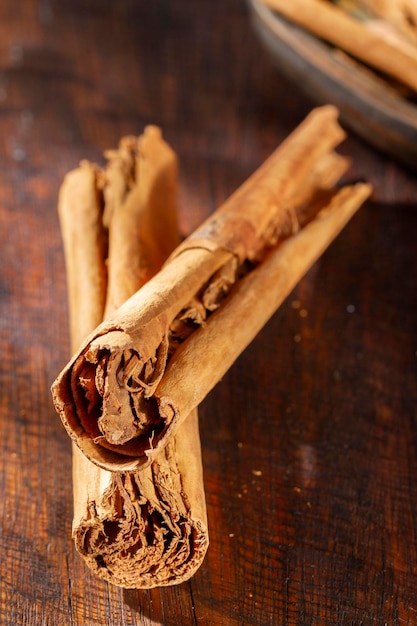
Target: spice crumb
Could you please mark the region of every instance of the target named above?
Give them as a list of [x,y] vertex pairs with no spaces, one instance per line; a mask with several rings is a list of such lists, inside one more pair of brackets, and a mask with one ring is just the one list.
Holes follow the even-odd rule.
[[301,488],[297,486],[295,488],[294,486],[294,491],[297,493],[301,493]]
[[294,342],[298,343],[301,342],[301,335],[299,334],[294,335],[294,339],[293,337]]
[[253,469],[252,472],[253,475],[256,476],[262,476],[262,471],[260,470]]
[[299,311],[299,313],[300,317],[304,318],[307,317],[308,313],[307,309],[304,308]]
[[232,538],[236,535],[233,533],[229,533],[229,537]]
[[298,300],[293,300],[291,303],[291,307],[294,309],[299,309],[301,305],[300,301]]

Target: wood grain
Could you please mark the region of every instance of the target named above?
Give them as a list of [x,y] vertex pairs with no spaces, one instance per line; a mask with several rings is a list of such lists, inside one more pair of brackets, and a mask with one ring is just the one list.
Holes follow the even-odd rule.
[[134,2],[103,3],[96,0],[2,1],[0,10],[0,321],[1,366],[0,371],[0,623],[5,626],[196,625],[415,625],[417,617],[416,521],[417,517],[416,330],[416,257],[417,183],[414,177],[351,136],[341,150],[353,159],[352,179],[365,178],[375,186],[374,198],[355,217],[201,406],[201,428],[211,543],[204,565],[189,583],[176,587],[128,593],[93,578],[78,557],[71,544],[71,446],[52,406],[48,387],[67,359],[69,345],[64,262],[56,210],[57,194],[63,175],[84,157],[101,162],[103,149],[116,145],[121,135],[141,132],[146,123],[157,123],[179,155],[181,167],[181,229],[187,234],[238,186],[305,116],[313,104],[278,73],[252,33],[245,5],[238,0]]

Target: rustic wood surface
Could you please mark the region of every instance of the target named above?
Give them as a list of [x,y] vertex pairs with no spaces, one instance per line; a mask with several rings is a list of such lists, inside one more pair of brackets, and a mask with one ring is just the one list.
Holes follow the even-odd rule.
[[102,625],[274,625],[415,625],[417,621],[417,493],[416,352],[417,182],[414,176],[351,135],[340,150],[354,159],[349,179],[363,178],[375,184],[375,195],[351,222],[201,406],[201,428],[211,544],[204,564],[191,581],[176,587],[146,591],[124,591],[94,579],[74,551],[71,539],[71,445],[52,407],[49,386],[70,353],[63,254],[56,211],[57,191],[63,175],[85,157],[101,163],[103,150],[116,145],[121,134],[139,133],[147,123],[157,123],[179,155],[181,166],[181,229],[185,235],[234,190],[304,117],[314,104],[281,76],[254,36],[243,0],[172,0],[103,2],[99,0],[2,0],[0,7],[0,339],[1,343],[0,486],[0,622],[3,626]]

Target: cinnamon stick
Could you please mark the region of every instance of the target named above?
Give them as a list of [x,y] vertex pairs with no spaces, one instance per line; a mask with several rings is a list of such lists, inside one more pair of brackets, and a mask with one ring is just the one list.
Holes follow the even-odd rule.
[[[190,577],[201,564],[208,546],[208,534],[197,413],[195,408],[156,462],[143,473],[113,474],[94,465],[73,444],[73,469],[74,503],[73,536],[76,548],[87,564],[98,576],[123,587],[144,588],[178,583]],[[73,351],[78,347],[85,333],[94,328],[102,316],[105,295],[104,258],[95,233],[104,231],[98,206],[104,204],[104,221],[109,227],[109,253],[107,263],[110,278],[107,293],[107,311],[128,296],[157,269],[158,262],[171,251],[178,239],[175,204],[176,156],[162,139],[159,129],[148,127],[138,142],[132,137],[122,139],[119,150],[107,153],[110,163],[103,173],[87,163],[67,176],[60,193],[59,210],[67,268],[68,291],[72,316],[71,335]],[[101,195],[101,204],[94,200]]]
[[[182,411],[177,411],[174,403],[165,402],[160,392],[165,369],[181,344],[190,341],[199,325],[204,329],[210,325],[212,312],[234,298],[233,284],[241,281],[244,274],[263,264],[272,249],[287,236],[296,241],[294,235],[334,194],[333,186],[347,163],[332,151],[345,135],[337,123],[337,110],[333,107],[322,107],[313,111],[300,126],[224,205],[179,247],[161,271],[91,334],[54,383],[53,392],[56,407],[70,435],[87,457],[104,468],[129,471],[148,466],[159,454],[184,418]],[[193,399],[200,384],[200,368],[194,372],[192,380],[182,379],[181,368],[176,368],[177,383]],[[261,327],[271,314],[266,306],[254,309],[255,320],[244,319],[249,328]],[[230,347],[229,337],[218,332],[215,344],[219,354]],[[197,396],[201,396],[219,380],[213,368]],[[358,206],[370,189],[366,187],[354,194]],[[247,342],[247,337],[232,349],[235,359]],[[327,231],[327,245],[336,234],[337,228]],[[273,292],[275,279],[271,279],[267,292]],[[301,278],[301,273],[293,271],[294,280]],[[242,323],[237,309],[236,326]],[[185,404],[196,404],[184,398]]]
[[417,50],[412,46],[406,46],[392,38],[388,38],[375,29],[366,27],[366,21],[362,22],[352,17],[342,9],[325,0],[270,0],[258,0],[277,12],[285,18],[345,51],[374,68],[396,79],[413,90],[417,92]]
[[84,339],[103,319],[107,284],[107,274],[105,262],[107,255],[107,234],[102,222],[103,208],[99,188],[100,171],[97,167],[86,161],[82,161],[79,168],[67,174],[60,189],[58,205],[58,211],[65,254],[69,311],[69,321],[72,352],[78,349]]
[[[178,227],[176,221],[176,196],[177,158],[173,150],[162,140],[161,131],[155,126],[148,126],[143,134],[137,141],[133,138],[124,138],[118,151],[107,151],[106,155],[109,160],[104,189],[105,205],[106,209],[104,219],[109,228],[108,288],[105,313],[106,317],[156,273],[179,242]],[[125,193],[121,184],[125,180]]]
[[365,12],[371,18],[377,18],[393,26],[397,31],[399,35],[415,45],[417,42],[417,0],[336,0],[342,7],[346,3],[347,9]]
[[[220,380],[243,350],[253,339],[306,272],[333,240],[370,194],[372,188],[367,184],[359,183],[352,186],[348,186],[335,193],[314,219],[295,235],[289,238],[270,252],[262,263],[237,283],[223,305],[210,317],[205,325],[194,332],[175,352],[153,396],[158,405],[159,411],[168,425],[165,434],[166,440],[193,406],[197,406]],[[199,379],[193,384],[196,374]]]

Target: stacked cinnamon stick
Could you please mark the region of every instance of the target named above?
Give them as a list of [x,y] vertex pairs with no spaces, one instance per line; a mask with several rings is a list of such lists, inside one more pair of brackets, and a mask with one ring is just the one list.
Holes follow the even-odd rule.
[[[371,187],[363,183],[337,188],[338,181],[348,168],[349,162],[334,151],[345,136],[337,121],[337,109],[329,106],[314,110],[277,150],[207,221],[173,251],[160,270],[150,278],[177,238],[175,219],[175,155],[152,126],[138,142],[125,138],[116,152],[109,154],[110,163],[104,172],[86,163],[64,183],[60,200],[60,213],[67,261],[73,357],[55,381],[52,389],[55,405],[74,444],[75,543],[88,564],[100,576],[125,587],[148,587],[179,582],[191,576],[203,559],[208,543],[207,525],[196,408],[368,196]],[[103,297],[106,225],[108,229],[108,280],[106,302]],[[74,214],[89,215],[92,225],[88,230]],[[80,287],[78,271],[85,261],[83,278],[89,286]],[[83,246],[77,244],[83,230]]]
[[[122,140],[118,150],[106,154],[110,162],[104,171],[84,161],[80,168],[68,174],[61,188],[58,206],[66,260],[72,351],[76,351],[82,341],[107,315],[132,294],[157,271],[179,240],[176,209],[177,166],[175,154],[163,140],[159,129],[149,126],[140,138],[127,137]],[[115,584],[129,588],[147,588],[178,583],[189,578],[202,562],[208,545],[207,519],[203,481],[197,410],[194,409],[158,459],[145,471],[133,473],[111,473],[90,462],[77,446],[73,445],[73,481],[74,503],[73,535],[76,547],[89,567],[101,577]]]

